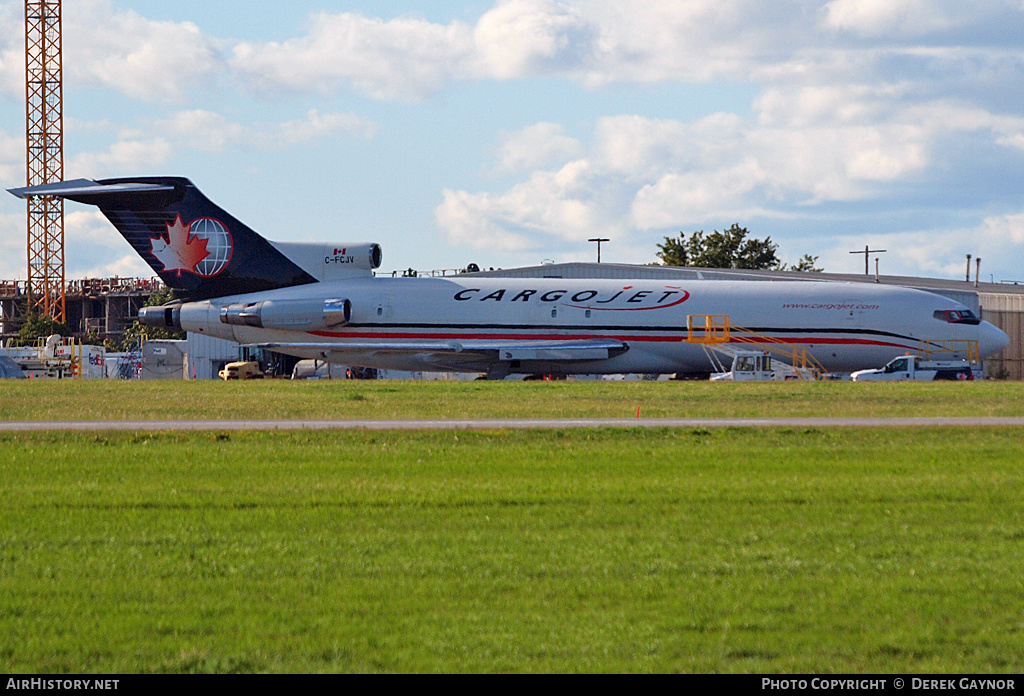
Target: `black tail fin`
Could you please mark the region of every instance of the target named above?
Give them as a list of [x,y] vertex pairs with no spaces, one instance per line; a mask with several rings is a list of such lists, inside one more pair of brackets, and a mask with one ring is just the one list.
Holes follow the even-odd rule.
[[22,199],[31,196],[55,196],[98,206],[101,211],[166,284],[187,300],[248,293],[315,282],[314,278],[278,251],[265,239],[208,199],[188,179],[177,177],[139,177],[93,181],[85,179],[10,190]]

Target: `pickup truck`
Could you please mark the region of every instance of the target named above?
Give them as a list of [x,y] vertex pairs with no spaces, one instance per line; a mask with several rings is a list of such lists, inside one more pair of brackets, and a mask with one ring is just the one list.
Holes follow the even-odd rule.
[[973,380],[981,376],[975,374],[976,366],[965,360],[928,361],[917,355],[906,355],[894,359],[880,369],[868,369],[855,372],[851,374],[852,381],[892,381],[915,380],[927,381],[940,380]]

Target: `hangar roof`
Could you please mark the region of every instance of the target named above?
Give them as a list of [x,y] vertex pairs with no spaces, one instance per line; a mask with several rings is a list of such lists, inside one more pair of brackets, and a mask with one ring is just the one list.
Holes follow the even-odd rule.
[[875,275],[827,273],[811,273],[792,271],[777,271],[734,269],[710,269],[706,268],[572,262],[478,272],[472,275],[483,277],[543,277],[566,278],[673,278],[735,280],[775,280],[808,281],[860,282],[885,284],[936,290],[969,292],[981,294],[1024,294],[1024,281],[981,282],[902,276]]

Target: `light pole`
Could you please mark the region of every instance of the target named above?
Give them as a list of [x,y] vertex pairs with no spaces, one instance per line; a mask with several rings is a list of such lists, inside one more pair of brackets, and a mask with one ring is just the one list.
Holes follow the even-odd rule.
[[848,253],[855,254],[865,254],[865,274],[866,276],[870,275],[869,266],[869,254],[874,253],[885,253],[887,250],[872,250],[866,245],[864,251],[851,251]]
[[607,238],[592,238],[587,240],[590,242],[597,242],[597,263],[601,263],[601,243],[611,241]]

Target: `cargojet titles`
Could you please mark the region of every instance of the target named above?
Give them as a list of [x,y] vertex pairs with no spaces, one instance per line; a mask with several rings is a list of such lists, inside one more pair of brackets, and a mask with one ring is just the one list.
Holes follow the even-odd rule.
[[624,286],[617,291],[603,292],[592,289],[579,290],[557,289],[542,292],[536,289],[526,289],[518,290],[498,289],[484,295],[481,288],[467,288],[455,293],[453,297],[458,301],[528,302],[532,301],[554,303],[577,308],[610,311],[630,311],[662,309],[680,305],[691,297],[688,292],[677,286],[665,286],[660,290],[637,290],[632,286]]

